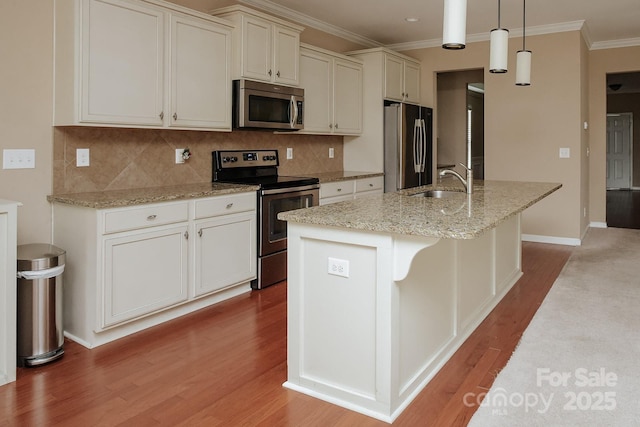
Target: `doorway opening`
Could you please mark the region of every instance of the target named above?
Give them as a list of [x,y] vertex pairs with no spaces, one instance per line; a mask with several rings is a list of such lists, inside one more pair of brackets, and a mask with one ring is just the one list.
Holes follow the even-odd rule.
[[607,115],[606,168],[606,212],[607,226],[612,227],[640,229],[640,124],[636,121],[640,119],[640,72],[607,74]]
[[479,69],[462,71],[442,72],[437,74],[437,127],[438,131],[437,140],[437,170],[459,167],[459,163],[467,165],[470,157],[466,147],[471,146],[471,163],[475,179],[484,179],[484,69]]

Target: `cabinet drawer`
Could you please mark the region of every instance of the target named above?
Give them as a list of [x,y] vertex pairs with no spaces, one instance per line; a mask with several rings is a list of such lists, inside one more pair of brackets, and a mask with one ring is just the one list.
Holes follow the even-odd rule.
[[348,180],[346,181],[342,181],[326,183],[321,184],[320,191],[320,198],[323,198],[336,196],[352,194],[354,193],[354,180]]
[[375,177],[360,179],[356,180],[356,192],[370,191],[374,190],[383,189],[384,180],[382,176]]
[[206,199],[200,199],[195,201],[195,218],[197,219],[217,216],[255,210],[257,197],[256,193],[253,192],[249,193],[244,193],[222,196]]
[[181,222],[188,220],[188,202],[182,202],[180,203],[156,205],[153,204],[140,207],[119,209],[106,211],[104,215],[104,234],[108,234],[123,231]]

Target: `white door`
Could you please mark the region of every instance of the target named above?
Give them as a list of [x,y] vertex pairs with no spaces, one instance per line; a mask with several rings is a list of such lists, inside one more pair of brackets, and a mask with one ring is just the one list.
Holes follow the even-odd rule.
[[621,114],[607,114],[607,157],[606,184],[607,188],[630,188],[631,184],[632,160],[631,132],[632,116],[631,112]]

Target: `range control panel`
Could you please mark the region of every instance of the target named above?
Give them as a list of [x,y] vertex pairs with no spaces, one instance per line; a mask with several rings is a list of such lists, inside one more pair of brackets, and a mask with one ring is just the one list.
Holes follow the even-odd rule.
[[218,169],[238,168],[263,167],[276,167],[279,165],[278,160],[278,150],[232,150],[230,151],[218,151],[214,152],[214,156],[216,159],[216,165]]

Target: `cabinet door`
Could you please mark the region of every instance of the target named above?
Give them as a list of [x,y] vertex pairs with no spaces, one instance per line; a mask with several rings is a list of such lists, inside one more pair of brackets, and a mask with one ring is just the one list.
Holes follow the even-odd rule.
[[304,130],[314,132],[331,133],[333,121],[333,91],[331,90],[333,83],[332,58],[312,51],[302,50],[300,57],[300,85],[305,89],[304,108]]
[[243,28],[241,64],[241,72],[243,77],[266,81],[270,81],[273,73],[272,68],[272,25],[264,20],[251,17],[243,17]]
[[274,68],[273,71],[273,82],[298,86],[299,82],[299,33],[278,26],[274,26],[274,36],[273,59]]
[[405,100],[408,102],[419,104],[420,100],[420,65],[418,64],[407,61],[405,61],[404,68],[404,86]]
[[230,32],[209,22],[188,17],[171,15],[171,108],[169,122],[171,126],[223,129],[231,130],[231,91],[230,68]]
[[104,252],[102,306],[103,312],[101,328],[111,326],[146,315],[187,300],[188,261],[187,224],[150,231],[127,233],[104,239]]
[[162,126],[162,112],[164,97],[163,89],[164,81],[164,13],[160,10],[137,3],[114,0],[84,0],[83,15],[82,52],[82,80],[80,122],[149,125]]
[[395,56],[385,54],[385,68],[384,73],[385,79],[384,94],[384,98],[392,100],[403,101],[404,86],[403,85],[403,60]]
[[240,214],[228,215],[196,223],[195,250],[195,295],[199,296],[225,288],[236,284],[254,279],[256,275],[257,252],[256,232],[257,228],[256,221],[257,216],[255,211],[251,211]]
[[363,101],[362,84],[362,65],[338,59],[334,59],[334,132],[342,134],[358,134],[362,132],[362,105]]

